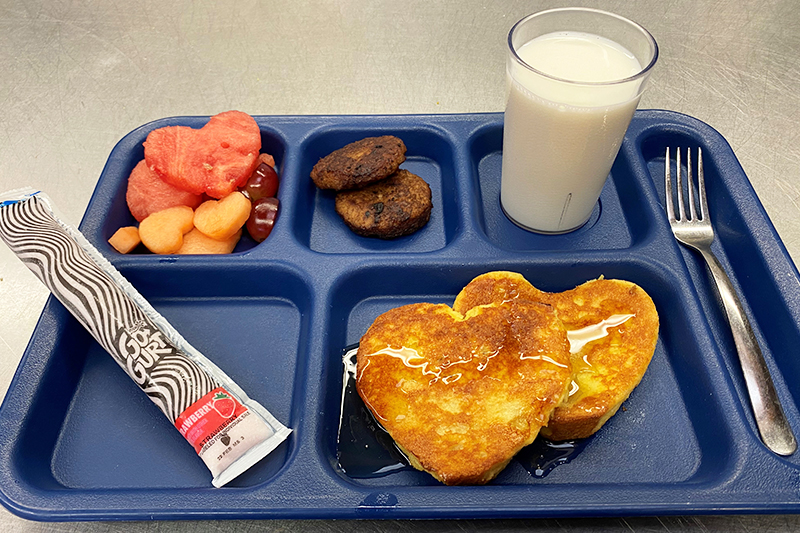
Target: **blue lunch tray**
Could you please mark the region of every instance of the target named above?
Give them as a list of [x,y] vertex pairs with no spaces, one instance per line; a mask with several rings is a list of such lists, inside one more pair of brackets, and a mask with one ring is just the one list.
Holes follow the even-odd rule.
[[[112,151],[80,227],[86,236],[175,327],[196,347],[295,432],[276,451],[222,489],[211,488],[209,472],[178,432],[57,300],[49,299],[0,410],[0,501],[17,515],[36,520],[239,518],[465,518],[593,516],[800,511],[800,455],[782,458],[767,451],[758,438],[729,330],[703,262],[673,239],[662,207],[665,147],[703,147],[711,214],[717,233],[716,250],[742,295],[793,428],[800,432],[800,380],[800,359],[792,352],[800,343],[800,277],[728,144],[714,129],[692,118],[667,111],[638,111],[591,219],[582,229],[559,237],[527,233],[506,219],[499,208],[502,114],[448,115],[255,117],[262,131],[263,150],[274,155],[279,168],[281,212],[272,235],[260,245],[245,237],[231,256],[118,255],[106,242],[117,228],[134,223],[124,201],[127,176],[143,155],[142,143],[150,130],[167,125],[203,126],[209,117],[181,117],[159,120],[132,131]],[[649,370],[622,409],[571,460],[542,478],[534,477],[515,459],[490,485],[446,488],[424,473],[405,469],[380,477],[355,478],[344,472],[337,462],[344,347],[355,344],[378,314],[402,304],[423,301],[451,303],[459,290],[478,274],[498,269],[518,271],[541,290],[562,291],[599,276],[635,281],[653,297],[661,318],[660,338]],[[434,208],[429,224],[417,233],[391,242],[362,238],[349,231],[335,213],[332,193],[315,189],[308,176],[314,162],[331,151],[363,136],[395,134],[408,144],[406,167],[432,185]]]

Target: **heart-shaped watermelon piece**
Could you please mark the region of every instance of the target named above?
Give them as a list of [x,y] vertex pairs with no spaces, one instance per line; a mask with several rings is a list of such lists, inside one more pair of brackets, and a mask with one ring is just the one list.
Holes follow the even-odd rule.
[[151,132],[144,143],[146,164],[164,181],[182,190],[195,194],[204,194],[217,199],[225,197],[246,181],[257,166],[261,142],[260,130],[254,119],[248,114],[238,111],[227,111],[214,116],[199,130],[183,126],[172,126],[155,129]]

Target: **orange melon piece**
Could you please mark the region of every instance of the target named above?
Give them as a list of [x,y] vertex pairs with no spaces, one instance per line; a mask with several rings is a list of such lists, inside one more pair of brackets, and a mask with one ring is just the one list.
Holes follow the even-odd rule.
[[239,240],[242,234],[241,228],[232,236],[224,240],[218,240],[210,238],[196,228],[195,228],[183,236],[183,244],[176,254],[227,254],[232,252]]
[[138,228],[134,226],[120,227],[108,241],[111,246],[119,252],[123,254],[127,254],[137,247],[141,242]]
[[176,253],[181,247],[183,243],[183,236],[193,228],[194,211],[188,206],[176,206],[151,214],[140,223],[139,232],[142,242],[151,252],[158,254],[169,254]]
[[196,210],[194,216],[194,226],[208,237],[217,240],[226,240],[240,230],[249,217],[251,209],[251,201],[241,192],[236,191],[220,200],[209,200],[201,204]]

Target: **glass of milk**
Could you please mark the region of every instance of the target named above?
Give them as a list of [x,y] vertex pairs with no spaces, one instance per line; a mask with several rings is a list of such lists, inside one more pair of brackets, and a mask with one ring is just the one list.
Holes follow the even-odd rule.
[[612,13],[586,8],[561,8],[535,13],[520,20],[511,30],[508,37],[507,78],[507,101],[504,126],[501,189],[501,205],[507,217],[523,228],[540,233],[564,233],[577,229],[587,222],[597,201],[643,91],[646,80],[658,57],[657,43],[649,32],[638,24]]

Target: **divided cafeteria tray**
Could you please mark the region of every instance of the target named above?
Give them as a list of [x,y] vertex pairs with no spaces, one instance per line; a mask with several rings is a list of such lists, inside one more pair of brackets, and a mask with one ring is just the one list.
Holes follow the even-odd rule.
[[[221,490],[212,488],[208,471],[181,435],[56,299],[49,299],[0,410],[0,501],[14,513],[36,520],[235,518],[477,518],[642,515],[737,512],[800,512],[800,454],[782,458],[768,451],[758,437],[732,339],[710,277],[699,256],[674,241],[663,210],[665,147],[702,147],[712,220],[717,233],[714,247],[742,297],[793,429],[800,434],[800,356],[800,277],[728,143],[715,130],[693,118],[666,111],[637,111],[591,220],[578,231],[560,236],[537,235],[520,229],[503,215],[499,203],[503,114],[375,116],[259,116],[264,151],[275,155],[280,177],[280,214],[272,234],[260,245],[244,237],[233,254],[225,256],[118,255],[106,242],[117,228],[134,223],[125,203],[126,176],[143,156],[142,143],[150,130],[167,125],[203,126],[209,117],[175,117],[144,125],[124,137],[112,151],[79,229],[192,344],[294,431],[278,449]],[[634,281],[653,297],[662,323],[651,367],[622,409],[567,462],[538,477],[518,458],[487,486],[446,487],[424,473],[401,467],[384,475],[358,475],[375,456],[374,442],[350,454],[351,468],[343,470],[337,457],[348,439],[338,442],[343,388],[343,356],[379,314],[398,305],[422,301],[450,303],[471,278],[491,270],[517,270],[539,289],[559,292],[600,276]],[[431,185],[434,207],[429,224],[415,234],[389,241],[359,237],[348,230],[335,212],[332,193],[315,189],[308,174],[319,158],[349,142],[382,133],[400,136],[408,147],[406,167]],[[344,427],[359,421],[346,417]]]

